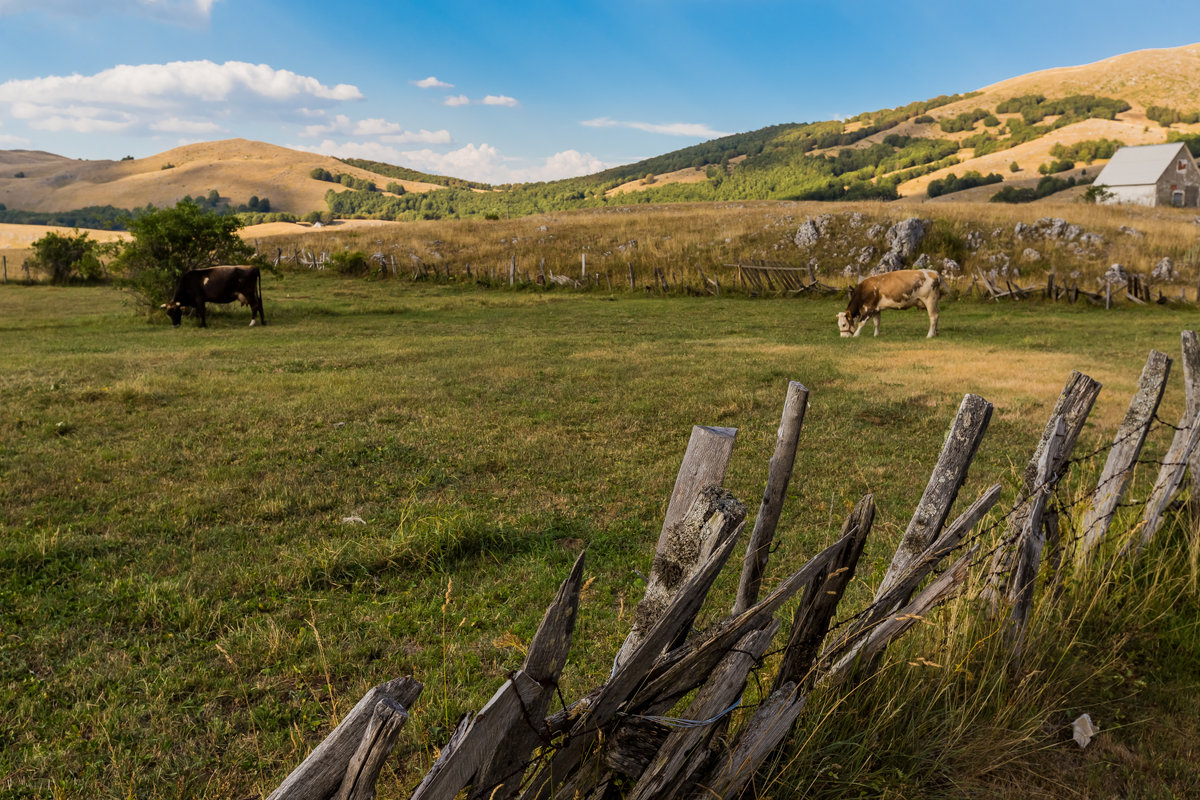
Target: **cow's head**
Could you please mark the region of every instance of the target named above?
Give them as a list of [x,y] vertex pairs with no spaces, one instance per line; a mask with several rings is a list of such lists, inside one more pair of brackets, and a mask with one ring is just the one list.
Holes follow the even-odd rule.
[[854,322],[850,317],[849,312],[844,311],[837,314],[837,323],[841,338],[850,337],[853,335]]
[[182,306],[173,300],[170,303],[162,304],[161,308],[165,309],[168,316],[172,320],[172,325],[177,327],[181,324],[182,312]]

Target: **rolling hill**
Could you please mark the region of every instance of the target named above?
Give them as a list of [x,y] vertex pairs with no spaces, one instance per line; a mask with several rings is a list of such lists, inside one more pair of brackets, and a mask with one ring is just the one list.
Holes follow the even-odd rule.
[[[254,197],[269,198],[271,211],[297,214],[327,210],[336,215],[402,219],[519,215],[617,203],[706,200],[791,199],[814,200],[924,198],[930,182],[970,171],[998,174],[1006,183],[1030,187],[1042,177],[1039,168],[1055,160],[1054,147],[1107,140],[1134,146],[1193,136],[1193,149],[1200,149],[1200,123],[1160,125],[1164,111],[1186,118],[1200,110],[1200,43],[1176,48],[1136,51],[1085,65],[1051,69],[1015,77],[967,94],[945,96],[861,114],[848,120],[782,124],[717,139],[588,176],[546,183],[496,187],[425,175],[395,165],[337,159],[239,139],[188,145],[148,158],[117,161],[82,161],[35,151],[0,151],[0,203],[11,209],[48,212],[108,205],[124,208],[172,204],[184,196],[203,197],[215,189],[223,202],[235,207]],[[362,190],[312,178],[314,168],[383,187],[394,182],[404,187],[404,194]],[[1060,174],[1083,177],[1099,171],[1084,159]],[[997,189],[993,185],[958,198],[987,200]]]

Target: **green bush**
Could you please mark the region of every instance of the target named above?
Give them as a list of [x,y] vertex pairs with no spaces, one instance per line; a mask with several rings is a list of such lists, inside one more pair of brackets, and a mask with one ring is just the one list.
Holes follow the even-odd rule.
[[88,233],[76,233],[75,237],[49,232],[32,244],[33,255],[25,260],[26,269],[35,269],[45,273],[53,284],[67,284],[74,280],[95,281],[105,277],[105,269],[100,258],[113,252],[114,246],[98,242],[89,238]]
[[242,223],[237,217],[208,211],[192,200],[186,198],[171,208],[145,210],[128,224],[133,240],[121,247],[119,255],[111,267],[122,276],[116,282],[132,294],[140,310],[149,316],[162,304],[171,299],[180,277],[189,270],[224,264],[245,264],[258,262],[253,249],[236,234]]
[[950,173],[943,179],[932,181],[927,188],[927,194],[930,198],[961,191],[978,186],[1003,182],[1002,176],[996,173],[991,173],[985,176],[975,170],[969,170],[959,179],[954,173]]
[[370,270],[370,263],[367,256],[363,251],[345,251],[334,253],[330,256],[330,263],[334,271],[341,275],[359,277],[367,275]]

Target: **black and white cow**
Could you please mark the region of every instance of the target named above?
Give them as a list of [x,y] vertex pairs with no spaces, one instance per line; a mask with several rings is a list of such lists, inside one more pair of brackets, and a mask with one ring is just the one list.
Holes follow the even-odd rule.
[[880,312],[885,309],[905,309],[920,305],[927,310],[930,322],[927,338],[936,337],[939,314],[938,304],[942,285],[939,273],[933,270],[922,269],[918,270],[898,270],[866,278],[853,288],[847,309],[836,316],[841,337],[857,336],[870,319],[874,321],[874,335],[878,337]]
[[257,321],[265,325],[261,295],[261,280],[259,268],[251,266],[217,266],[209,268],[191,270],[181,276],[172,301],[162,305],[175,326],[180,326],[183,307],[193,307],[198,313],[200,327],[206,327],[206,316],[205,303],[210,302],[223,304],[238,301],[251,307],[252,315],[250,325],[254,326]]

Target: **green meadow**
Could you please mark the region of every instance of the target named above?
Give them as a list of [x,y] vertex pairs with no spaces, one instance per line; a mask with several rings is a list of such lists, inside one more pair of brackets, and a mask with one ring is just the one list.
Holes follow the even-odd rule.
[[[832,541],[852,504],[871,491],[880,511],[846,604],[856,609],[870,596],[919,498],[962,396],[972,391],[995,403],[995,413],[958,506],[1000,480],[1008,502],[1070,369],[1088,372],[1105,386],[1078,449],[1089,454],[1114,434],[1150,348],[1179,357],[1179,332],[1199,324],[1195,308],[943,302],[940,338],[926,341],[924,312],[885,312],[880,338],[839,339],[834,322],[840,300],[659,297],[342,279],[324,273],[263,276],[267,327],[249,329],[246,309],[215,310],[206,329],[138,318],[117,290],[0,285],[0,798],[250,798],[268,794],[371,685],[404,674],[426,685],[380,787],[380,797],[406,797],[464,712],[478,708],[517,665],[545,607],[579,551],[586,550],[588,581],[562,692],[569,702],[604,680],[641,592],[670,491],[693,424],[737,427],[738,441],[725,485],[757,509],[789,379],[806,384],[811,399],[767,585]],[[1197,776],[1194,743],[1200,736],[1195,673],[1197,610],[1195,537],[1189,525],[1174,516],[1152,575],[1130,576],[1141,606],[1119,592],[1103,614],[1136,623],[1113,631],[1085,609],[1063,641],[1081,644],[1053,662],[1111,737],[1108,749],[1078,754],[1048,731],[1004,738],[1005,718],[984,720],[1010,748],[939,742],[936,765],[892,689],[922,678],[914,642],[892,657],[878,685],[892,693],[887,738],[842,752],[850,736],[829,719],[870,717],[869,706],[830,703],[828,715],[802,719],[804,750],[778,766],[763,795],[866,796],[1070,796],[1043,775],[1065,769],[1075,790],[1167,798]],[[1181,376],[1173,374],[1159,417],[1174,424],[1184,408]],[[717,587],[709,622],[727,610],[738,575],[732,568]],[[1148,465],[1137,474],[1130,497],[1145,497],[1156,468]],[[1160,425],[1148,446],[1150,458],[1165,451],[1171,431]],[[1059,715],[1075,707],[1065,693],[1045,702]]]

